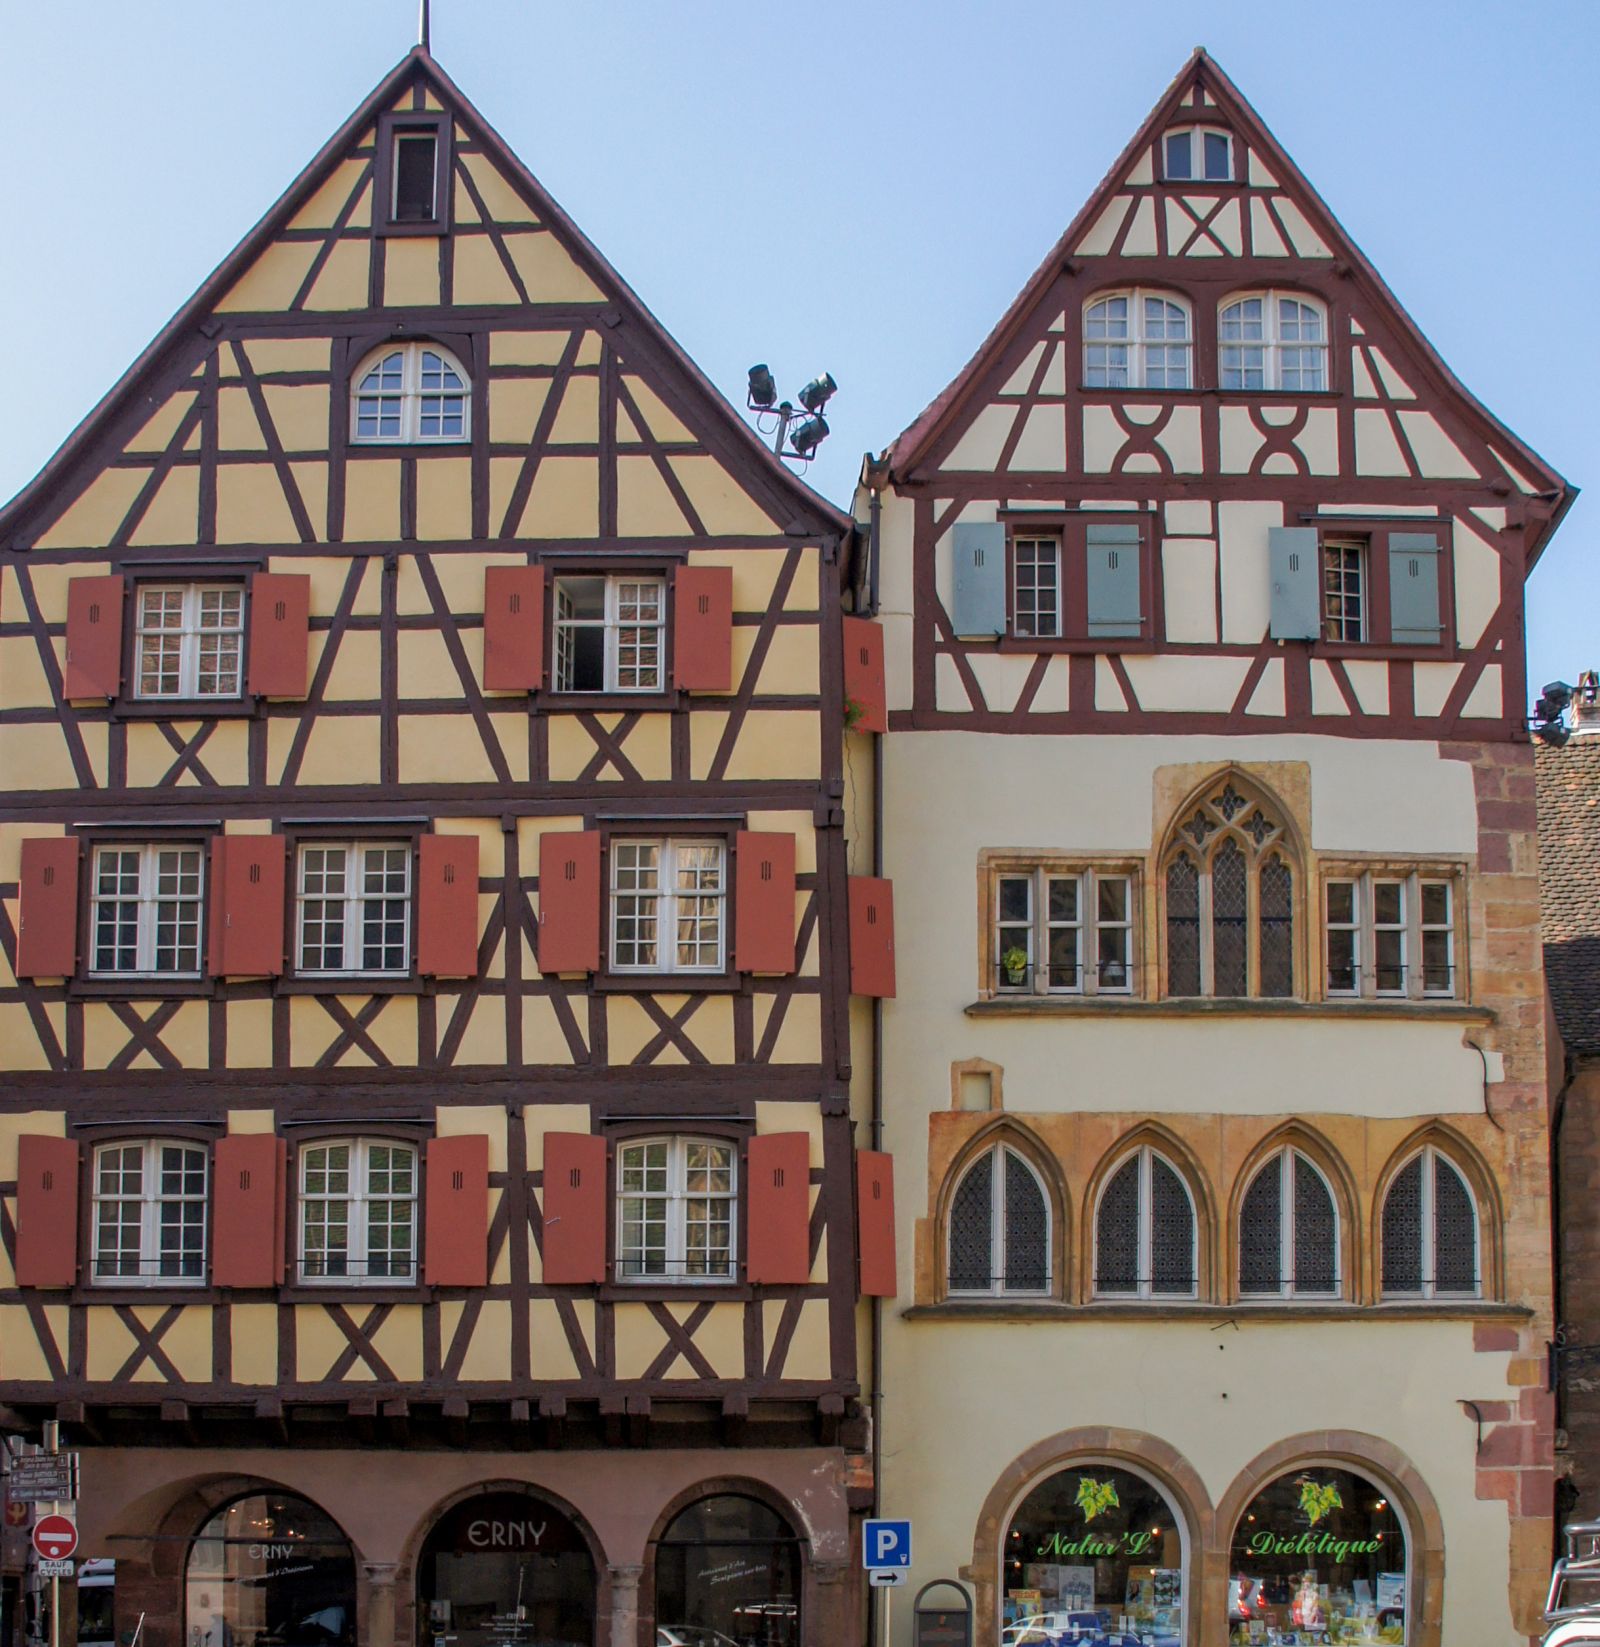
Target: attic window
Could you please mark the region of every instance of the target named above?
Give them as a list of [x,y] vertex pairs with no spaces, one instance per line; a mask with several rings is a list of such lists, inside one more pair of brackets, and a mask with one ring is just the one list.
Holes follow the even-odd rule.
[[1207,127],[1194,127],[1170,131],[1165,135],[1163,147],[1163,174],[1168,181],[1230,182],[1234,177],[1232,138],[1228,131]]
[[436,216],[437,135],[433,131],[399,130],[394,138],[392,217],[396,223],[431,223]]

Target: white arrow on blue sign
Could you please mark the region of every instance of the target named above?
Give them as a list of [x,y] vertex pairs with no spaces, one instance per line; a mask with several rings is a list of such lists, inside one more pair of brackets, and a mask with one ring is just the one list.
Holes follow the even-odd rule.
[[910,1520],[881,1520],[867,1520],[863,1525],[863,1553],[864,1565],[869,1571],[886,1569],[909,1568],[912,1562],[912,1524]]

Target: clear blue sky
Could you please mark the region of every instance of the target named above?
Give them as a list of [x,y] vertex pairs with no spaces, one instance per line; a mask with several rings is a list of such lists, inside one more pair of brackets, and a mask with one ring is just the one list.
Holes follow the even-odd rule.
[[[1600,221],[1591,155],[1600,12],[1597,0],[1339,0],[1118,0],[815,0],[434,0],[434,55],[721,388],[742,403],[745,367],[767,359],[787,393],[824,366],[841,384],[813,484],[844,504],[864,448],[882,448],[962,366],[1197,44],[1204,44],[1239,85],[1469,388],[1572,481],[1589,487],[1534,575],[1529,596],[1532,682],[1600,663],[1597,271]],[[415,38],[416,0],[0,0],[13,143],[0,277],[14,390],[0,400],[0,497],[23,483]]]

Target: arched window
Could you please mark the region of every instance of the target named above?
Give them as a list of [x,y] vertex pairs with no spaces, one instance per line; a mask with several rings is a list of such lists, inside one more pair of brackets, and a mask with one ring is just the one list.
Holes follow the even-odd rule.
[[1256,798],[1232,775],[1205,790],[1177,826],[1165,870],[1168,996],[1289,997],[1295,993],[1294,893],[1296,872],[1287,831],[1275,805]]
[[951,1200],[948,1221],[948,1285],[950,1293],[1002,1295],[1047,1293],[1051,1285],[1051,1220],[1049,1196],[1036,1170],[1018,1150],[1000,1143],[986,1152],[968,1166]]
[[1097,1296],[1158,1297],[1194,1297],[1197,1289],[1197,1223],[1192,1198],[1184,1178],[1164,1155],[1150,1146],[1140,1146],[1105,1181],[1096,1211],[1094,1291]]
[[1219,386],[1224,390],[1279,390],[1293,392],[1322,392],[1328,388],[1328,328],[1325,308],[1316,300],[1297,293],[1266,291],[1240,294],[1225,300],[1219,314]]
[[351,440],[356,443],[462,442],[470,436],[470,379],[456,360],[438,346],[419,341],[387,346],[364,359],[352,378]]
[[724,1642],[758,1642],[763,1647],[798,1647],[801,1640],[801,1542],[786,1519],[767,1505],[744,1495],[726,1493],[699,1499],[672,1519],[655,1548],[655,1642],[690,1647],[717,1647]]
[[1339,1215],[1333,1190],[1320,1168],[1302,1151],[1289,1146],[1274,1153],[1258,1168],[1241,1201],[1239,1217],[1239,1291],[1242,1297],[1337,1297],[1341,1288]]
[[1192,384],[1191,357],[1192,325],[1188,303],[1172,294],[1134,289],[1099,296],[1086,306],[1084,314],[1084,386],[1091,388],[1188,389]]
[[1464,1175],[1450,1159],[1433,1146],[1428,1144],[1394,1175],[1387,1190],[1382,1213],[1382,1296],[1399,1298],[1478,1297],[1482,1292],[1479,1223],[1476,1201]]

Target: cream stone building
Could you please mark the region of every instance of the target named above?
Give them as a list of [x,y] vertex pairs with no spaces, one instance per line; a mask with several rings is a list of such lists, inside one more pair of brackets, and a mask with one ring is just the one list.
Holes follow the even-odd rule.
[[[1497,1647],[1535,1633],[1552,1549],[1552,1419],[1542,1350],[1551,1328],[1547,1098],[1522,626],[1522,582],[1574,493],[1456,380],[1240,93],[1197,52],[964,372],[864,474],[855,513],[877,564],[866,586],[884,632],[891,728],[882,748],[882,853],[898,901],[898,996],[881,1007],[885,1138],[898,1166],[901,1297],[882,1307],[881,1510],[915,1520],[914,1585],[939,1577],[969,1585],[983,1647],[1063,1636],[1179,1647],[1317,1640]],[[910,1641],[910,1609],[896,1605],[893,1647]]]

